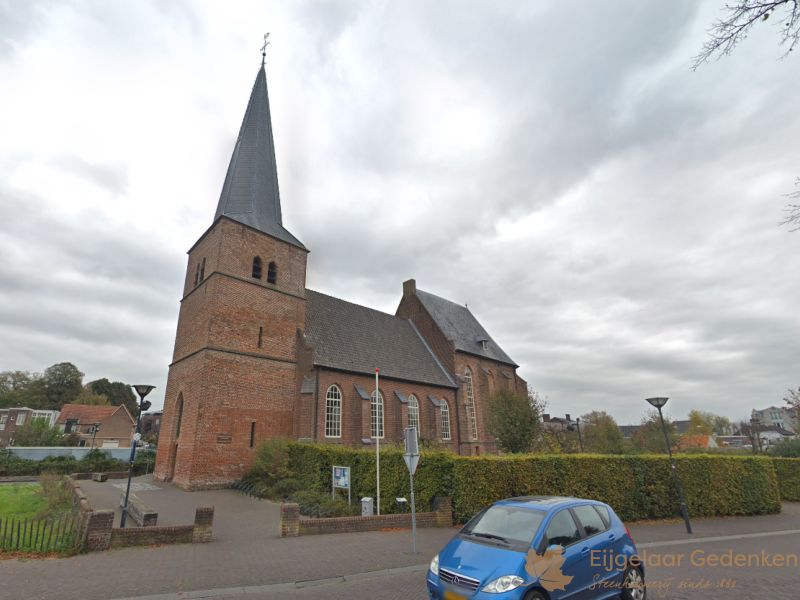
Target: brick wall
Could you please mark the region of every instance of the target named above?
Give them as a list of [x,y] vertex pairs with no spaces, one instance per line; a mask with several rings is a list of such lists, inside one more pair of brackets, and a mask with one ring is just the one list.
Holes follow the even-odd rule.
[[[281,518],[280,531],[281,537],[291,537],[303,535],[373,531],[384,529],[408,528],[412,526],[410,513],[382,515],[344,517],[334,518],[300,518],[299,505],[292,503],[283,503],[281,507]],[[449,527],[453,526],[451,502],[449,498],[438,498],[436,502],[436,511],[416,513],[417,527]]]
[[135,546],[165,544],[192,543],[194,526],[190,525],[181,526],[161,526],[128,528],[122,529],[114,527],[111,531],[109,548],[117,548]]
[[[173,363],[170,367],[155,474],[156,480],[171,481],[184,489],[204,489],[224,486],[239,478],[252,464],[259,441],[272,437],[292,435],[294,428],[293,412],[297,389],[297,337],[305,325],[305,273],[307,252],[226,218],[221,218],[190,251],[185,293],[180,312]],[[262,259],[262,279],[251,278],[254,255]],[[267,269],[270,262],[277,264],[277,284],[266,283]],[[194,286],[195,266],[205,261],[205,280]]]
[[[324,443],[334,443],[362,447],[362,439],[371,438],[371,401],[362,399],[355,389],[355,385],[360,385],[369,395],[374,391],[375,383],[374,376],[349,373],[318,368],[318,396],[315,403],[317,412],[315,440]],[[420,437],[437,443],[455,451],[457,435],[453,407],[455,403],[455,389],[400,381],[381,377],[380,389],[384,399],[384,438],[385,442],[402,443],[404,429],[408,424],[408,404],[402,403],[394,393],[398,391],[406,397],[413,395],[418,399],[420,416]],[[328,388],[336,384],[342,392],[342,438],[325,438],[326,397]],[[451,441],[443,441],[441,437],[441,411],[428,399],[429,394],[449,404],[451,417]]]

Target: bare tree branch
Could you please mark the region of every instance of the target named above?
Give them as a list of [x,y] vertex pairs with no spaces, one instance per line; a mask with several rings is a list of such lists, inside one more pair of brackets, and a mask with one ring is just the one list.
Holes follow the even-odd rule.
[[[787,216],[780,224],[783,225],[787,225],[791,228],[790,231],[800,231],[800,204],[789,202],[784,209]],[[785,196],[791,200],[800,200],[800,188],[797,190]],[[796,186],[800,187],[800,178],[795,182]]]
[[710,38],[704,44],[699,54],[693,58],[692,68],[694,71],[713,57],[720,58],[731,54],[738,44],[746,39],[755,23],[771,20],[774,22],[779,19],[779,28],[780,44],[787,47],[784,57],[790,53],[800,41],[800,7],[797,0],[775,0],[771,1],[747,0],[737,0],[733,3],[725,6],[725,17],[715,22],[709,31]]

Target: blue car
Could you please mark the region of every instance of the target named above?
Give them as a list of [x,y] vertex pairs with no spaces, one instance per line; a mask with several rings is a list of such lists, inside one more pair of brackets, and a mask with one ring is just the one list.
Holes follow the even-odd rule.
[[427,586],[430,600],[503,599],[526,600],[578,600],[616,598],[627,600],[645,600],[644,567],[638,557],[635,544],[628,529],[609,506],[597,501],[559,497],[518,497],[500,501],[481,511],[432,559],[427,575]]

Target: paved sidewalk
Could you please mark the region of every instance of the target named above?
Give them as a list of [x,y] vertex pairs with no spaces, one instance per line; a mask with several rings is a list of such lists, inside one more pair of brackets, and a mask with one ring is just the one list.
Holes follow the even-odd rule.
[[[219,539],[246,537],[279,537],[279,504],[266,501],[257,501],[238,492],[228,489],[193,492],[187,492],[169,484],[155,482],[151,475],[133,478],[131,491],[158,512],[158,525],[183,525],[194,523],[195,508],[199,506],[215,506],[214,535]],[[98,482],[83,480],[79,481],[80,486],[95,509],[114,509],[116,514],[115,527],[121,515],[120,496],[125,489],[126,479]]]
[[[3,598],[101,600],[180,592],[260,585],[340,577],[345,575],[426,564],[457,529],[420,529],[418,539],[419,554],[410,554],[410,531],[374,532],[312,536],[285,539],[277,538],[277,505],[243,496],[230,490],[189,494],[192,506],[206,503],[211,498],[216,507],[213,543],[125,549],[43,561],[0,560],[0,577]],[[800,529],[800,504],[785,504],[783,515],[698,520],[694,522],[697,538],[753,532]],[[632,525],[632,533],[638,543],[686,538],[682,521],[666,523]],[[152,494],[186,493],[167,487]],[[184,518],[176,512],[173,518]]]

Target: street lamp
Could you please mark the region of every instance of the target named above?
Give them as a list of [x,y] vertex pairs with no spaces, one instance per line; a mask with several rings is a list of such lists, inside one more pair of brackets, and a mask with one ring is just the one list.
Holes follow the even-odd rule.
[[91,446],[90,450],[95,448],[94,447],[96,434],[100,429],[102,424],[98,423],[94,423],[91,428],[92,434],[92,439]]
[[667,448],[671,465],[673,475],[679,496],[681,513],[685,522],[686,529],[688,534],[692,534],[692,530],[687,505],[685,501],[681,482],[678,474],[675,460],[672,454],[671,447],[665,423],[663,416],[662,409],[669,399],[665,397],[646,398],[647,402],[657,409],[659,414],[662,430]]
[[126,522],[127,516],[132,474],[136,448],[138,442],[137,438],[140,422],[141,414],[150,408],[151,403],[144,399],[156,386],[139,384],[132,386],[140,397],[139,406],[131,449],[125,498],[121,516],[120,527],[124,529]]
[[580,425],[580,418],[576,416],[575,425],[572,424],[569,413],[566,416],[567,425],[566,428],[569,431],[573,431],[577,430],[578,435],[579,439],[579,444],[580,452],[583,453],[584,451],[584,447]]

